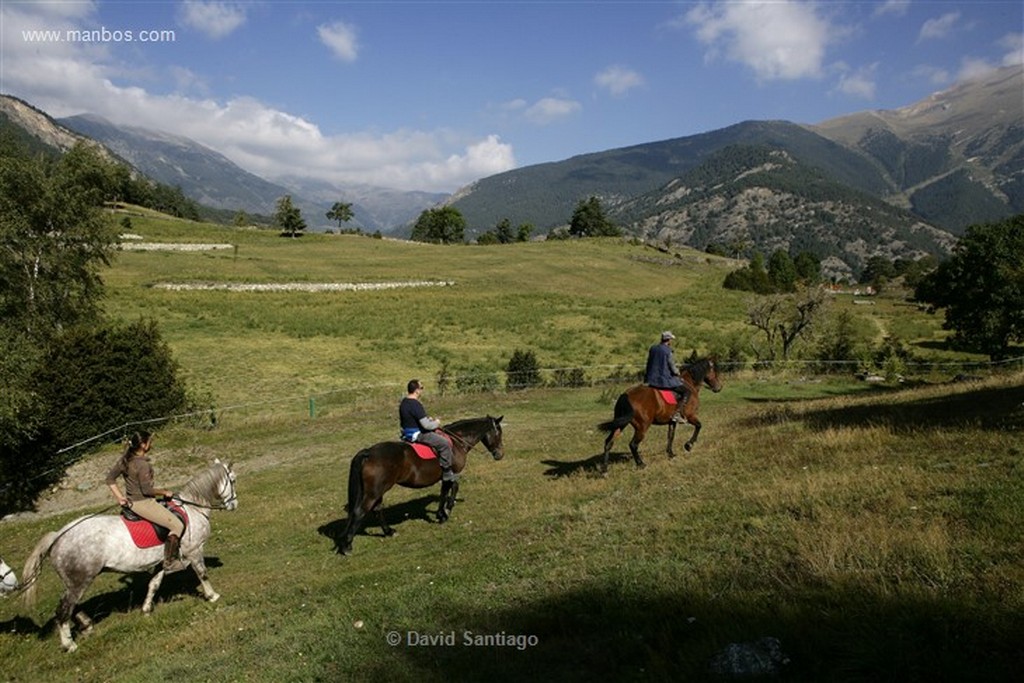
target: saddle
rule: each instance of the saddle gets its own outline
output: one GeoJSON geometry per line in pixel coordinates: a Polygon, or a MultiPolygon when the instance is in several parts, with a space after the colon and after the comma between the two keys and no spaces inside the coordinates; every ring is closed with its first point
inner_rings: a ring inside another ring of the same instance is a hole
{"type": "MultiPolygon", "coordinates": [[[[145,519],[133,512],[125,506],[121,511],[121,517],[133,541],[138,548],[146,548],[158,546],[164,544],[169,533],[169,529],[145,519]]],[[[161,500],[161,504],[178,517],[187,528],[188,525],[188,517],[183,507],[173,502],[161,500]]]]}
{"type": "Polygon", "coordinates": [[[674,405],[678,404],[677,396],[676,392],[672,390],[668,389],[657,389],[657,391],[661,393],[663,399],[667,404],[674,405]]]}
{"type": "MultiPolygon", "coordinates": [[[[438,458],[438,453],[433,447],[427,444],[418,442],[405,441],[407,444],[412,447],[417,456],[426,460],[438,458]]],[[[451,443],[451,438],[446,434],[441,434],[451,443]]]]}

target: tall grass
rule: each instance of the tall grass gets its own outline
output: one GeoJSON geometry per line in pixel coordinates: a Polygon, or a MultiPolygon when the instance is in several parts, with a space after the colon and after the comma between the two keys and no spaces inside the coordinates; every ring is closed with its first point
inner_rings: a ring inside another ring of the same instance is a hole
{"type": "MultiPolygon", "coordinates": [[[[371,279],[374,250],[389,278],[414,268],[459,282],[452,289],[336,297],[329,294],[306,305],[289,296],[171,295],[145,286],[207,264],[207,278],[235,279],[233,258],[176,254],[176,267],[154,254],[124,254],[109,276],[112,312],[129,317],[156,311],[186,372],[206,381],[217,403],[249,406],[221,412],[215,429],[173,424],[160,430],[153,458],[159,481],[177,485],[215,456],[235,461],[241,505],[235,513],[215,512],[206,560],[221,602],[202,603],[195,580],[184,574],[166,580],[153,616],[139,613],[146,577],[101,576],[82,603],[97,623],[73,656],[61,653],[51,619],[60,591],[52,570],[42,574],[39,609],[27,613],[11,600],[0,603],[0,679],[9,680],[99,681],[185,678],[204,681],[467,680],[709,680],[711,658],[729,644],[778,637],[788,660],[778,676],[784,680],[1007,680],[1024,662],[1018,635],[1024,631],[1021,436],[1024,425],[1024,377],[1019,372],[978,382],[883,390],[845,380],[748,373],[726,375],[723,393],[701,395],[704,430],[694,452],[669,460],[664,454],[664,429],[653,428],[643,446],[649,467],[636,471],[620,442],[607,478],[597,472],[603,438],[594,425],[609,418],[618,385],[424,397],[431,412],[449,419],[503,413],[507,457],[494,463],[482,448],[472,452],[452,520],[435,524],[436,491],[393,490],[384,502],[397,536],[384,540],[373,522],[346,558],[334,553],[333,535],[343,526],[348,461],[359,448],[394,434],[395,406],[408,376],[429,377],[442,356],[456,363],[494,363],[516,348],[534,349],[542,363],[618,364],[644,350],[661,328],[710,330],[681,344],[712,348],[719,330],[736,328],[742,303],[717,289],[718,263],[654,267],[639,247],[608,243],[445,249],[356,238],[318,237],[293,241],[237,233],[248,277],[322,280],[349,258],[331,280],[371,279]],[[329,391],[310,418],[304,396],[329,391]]],[[[51,517],[9,519],[0,524],[3,557],[17,566],[41,535],[79,514],[104,509],[92,490],[69,483],[83,507],[51,517]]],[[[93,457],[98,466],[115,457],[111,447],[93,457]]],[[[177,223],[163,236],[182,240],[177,223]]]]}

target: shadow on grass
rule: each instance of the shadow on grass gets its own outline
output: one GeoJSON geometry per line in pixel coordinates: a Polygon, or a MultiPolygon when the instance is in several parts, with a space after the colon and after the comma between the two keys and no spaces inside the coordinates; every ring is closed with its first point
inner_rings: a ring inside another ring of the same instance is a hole
{"type": "MultiPolygon", "coordinates": [[[[560,478],[581,473],[589,476],[598,477],[602,476],[603,454],[598,454],[582,460],[574,461],[542,460],[542,463],[550,468],[544,471],[544,476],[552,478],[560,478]]],[[[632,456],[628,453],[613,453],[609,453],[609,467],[626,462],[633,463],[632,456]]]]}
{"type": "MultiPolygon", "coordinates": [[[[76,611],[84,613],[95,625],[115,614],[126,614],[141,609],[153,574],[147,573],[132,573],[118,576],[119,589],[94,594],[78,604],[76,611]]],[[[154,599],[154,613],[159,611],[161,603],[182,599],[194,599],[205,603],[195,572],[189,568],[165,576],[154,599]]],[[[17,617],[13,622],[19,633],[36,633],[40,639],[48,638],[56,630],[55,616],[51,616],[41,627],[37,627],[32,619],[17,617]]],[[[207,556],[203,559],[208,569],[224,566],[219,558],[207,556]]],[[[77,622],[73,622],[73,634],[76,640],[84,636],[77,622]]],[[[55,613],[59,599],[53,601],[52,608],[55,613]]],[[[216,589],[216,577],[211,579],[216,589]]],[[[60,647],[58,641],[54,647],[60,647]]]]}
{"type": "MultiPolygon", "coordinates": [[[[439,495],[426,495],[421,497],[390,506],[385,503],[383,509],[387,523],[391,526],[398,526],[410,519],[418,519],[433,523],[437,522],[436,514],[439,501],[439,495]]],[[[317,531],[321,535],[335,542],[335,552],[341,552],[339,543],[345,530],[347,522],[347,518],[333,520],[319,527],[317,531]]],[[[379,516],[375,511],[365,515],[363,527],[357,532],[356,536],[373,536],[382,538],[386,536],[381,526],[379,516]],[[376,528],[376,532],[369,531],[376,528]]]]}
{"type": "Polygon", "coordinates": [[[681,681],[736,680],[736,676],[718,676],[711,665],[717,655],[732,644],[747,643],[766,637],[779,639],[784,657],[773,677],[743,676],[744,680],[861,681],[1009,680],[1024,663],[1019,637],[1024,630],[1024,615],[997,599],[988,599],[984,605],[960,603],[954,598],[933,599],[880,596],[856,585],[794,597],[777,596],[770,601],[741,594],[698,595],[617,585],[597,585],[583,590],[524,603],[513,608],[466,610],[447,604],[436,623],[409,625],[381,635],[382,655],[359,676],[368,680],[385,680],[397,673],[418,681],[509,681],[676,680],[681,681]]]}
{"type": "Polygon", "coordinates": [[[904,401],[898,399],[888,403],[870,402],[816,410],[792,411],[785,407],[781,409],[784,414],[772,412],[756,416],[747,422],[753,426],[785,420],[798,420],[817,430],[863,426],[885,426],[897,432],[910,432],[924,429],[978,427],[985,429],[1008,431],[1024,431],[1024,386],[1013,387],[981,388],[976,390],[941,396],[904,401]]]}

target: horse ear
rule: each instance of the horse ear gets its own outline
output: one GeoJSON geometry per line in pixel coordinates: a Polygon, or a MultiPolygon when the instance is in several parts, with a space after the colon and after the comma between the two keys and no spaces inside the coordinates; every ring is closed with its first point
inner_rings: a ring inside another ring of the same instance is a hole
{"type": "Polygon", "coordinates": [[[496,422],[500,424],[503,419],[503,416],[500,416],[496,418],[496,422]]]}
{"type": "Polygon", "coordinates": [[[215,464],[221,464],[221,460],[220,462],[219,458],[215,458],[214,463],[215,464]]]}

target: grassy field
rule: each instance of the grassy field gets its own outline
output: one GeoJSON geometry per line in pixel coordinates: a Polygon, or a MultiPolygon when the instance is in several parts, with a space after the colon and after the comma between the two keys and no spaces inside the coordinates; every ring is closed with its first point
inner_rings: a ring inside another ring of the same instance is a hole
{"type": "MultiPolygon", "coordinates": [[[[152,241],[232,243],[236,252],[123,252],[107,276],[112,316],[155,316],[191,383],[202,386],[218,409],[216,427],[179,422],[160,429],[153,459],[161,485],[177,486],[216,456],[237,464],[240,509],[215,513],[206,561],[221,601],[204,603],[187,573],[166,580],[153,616],[140,614],[147,576],[101,575],[82,604],[97,624],[73,655],[61,653],[51,618],[61,590],[51,569],[42,573],[40,606],[28,611],[12,599],[0,603],[0,680],[18,681],[196,680],[201,681],[714,680],[710,662],[731,644],[777,637],[785,657],[781,680],[1008,680],[1024,663],[1024,541],[1018,527],[1024,515],[1024,375],[1017,370],[956,384],[932,370],[931,381],[897,389],[789,371],[727,373],[721,394],[702,393],[704,430],[692,454],[666,459],[663,428],[653,429],[643,447],[650,467],[636,471],[620,442],[608,477],[596,473],[602,438],[594,426],[607,418],[622,383],[599,382],[586,388],[437,396],[433,380],[443,363],[498,372],[514,349],[532,349],[544,367],[584,367],[593,380],[642,361],[645,349],[664,327],[677,332],[680,350],[714,351],[743,331],[744,297],[716,287],[732,264],[689,252],[675,256],[620,241],[446,248],[349,236],[312,236],[289,241],[261,233],[133,217],[133,231],[152,241]],[[418,375],[428,382],[427,407],[446,419],[504,414],[506,458],[494,463],[482,448],[473,452],[451,522],[435,524],[436,491],[395,490],[384,500],[398,535],[384,540],[374,524],[356,538],[353,556],[338,556],[332,538],[343,525],[348,462],[357,449],[394,434],[395,407],[406,379],[418,375]],[[454,281],[450,287],[338,293],[174,292],[153,287],[162,282],[381,282],[413,279],[454,281]]],[[[98,478],[117,451],[112,445],[81,464],[59,494],[63,511],[0,522],[0,551],[17,569],[41,535],[75,517],[109,507],[98,478]]],[[[870,307],[848,305],[874,334],[897,334],[926,357],[939,361],[940,320],[884,298],[870,307]]]]}

